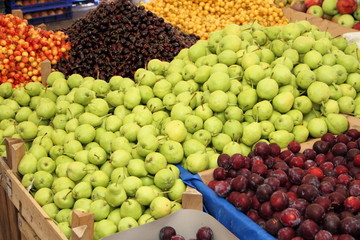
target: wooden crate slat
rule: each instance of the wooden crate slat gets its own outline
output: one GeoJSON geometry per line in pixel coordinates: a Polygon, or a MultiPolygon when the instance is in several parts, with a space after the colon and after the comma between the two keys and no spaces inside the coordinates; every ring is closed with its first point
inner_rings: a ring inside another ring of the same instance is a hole
{"type": "Polygon", "coordinates": [[[182,195],[182,207],[185,209],[191,209],[203,211],[203,199],[202,194],[195,189],[191,187],[187,186],[186,190],[182,195]]]}
{"type": "Polygon", "coordinates": [[[36,234],[34,231],[31,227],[21,215],[22,214],[18,214],[19,223],[19,227],[20,231],[22,234],[22,240],[41,240],[36,234]]]}
{"type": "Polygon", "coordinates": [[[72,212],[72,223],[71,228],[72,226],[72,239],[74,240],[89,239],[93,239],[94,231],[94,215],[93,213],[78,211],[76,210],[72,212]]]}
{"type": "Polygon", "coordinates": [[[17,225],[16,208],[12,205],[7,193],[1,185],[0,188],[0,239],[1,240],[15,239],[14,240],[18,239],[20,240],[20,232],[17,228],[17,225]]]}
{"type": "Polygon", "coordinates": [[[32,226],[37,226],[33,230],[40,239],[47,239],[50,235],[52,240],[64,240],[68,239],[65,236],[56,225],[46,214],[43,210],[37,203],[33,197],[29,194],[15,175],[12,171],[2,159],[1,162],[0,168],[4,170],[5,176],[11,184],[11,200],[15,207],[26,221],[32,226]]]}

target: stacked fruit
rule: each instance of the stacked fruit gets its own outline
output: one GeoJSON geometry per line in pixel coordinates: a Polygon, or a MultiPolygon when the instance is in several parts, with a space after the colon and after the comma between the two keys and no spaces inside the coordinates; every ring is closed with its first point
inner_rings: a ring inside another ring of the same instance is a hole
{"type": "Polygon", "coordinates": [[[162,60],[169,61],[182,49],[193,45],[199,38],[192,34],[188,35],[175,28],[169,23],[164,22],[164,19],[158,17],[151,12],[145,10],[144,7],[137,7],[129,1],[125,0],[119,0],[117,1],[102,1],[96,9],[90,11],[86,16],[75,21],[71,26],[64,30],[72,44],[72,48],[69,58],[62,58],[54,68],[68,75],[75,73],[87,76],[96,76],[101,79],[108,81],[112,76],[117,75],[132,78],[134,73],[138,68],[146,66],[149,60],[157,58],[162,60]]]}
{"type": "Polygon", "coordinates": [[[23,20],[10,14],[6,15],[0,14],[0,59],[1,83],[10,82],[15,87],[24,86],[27,82],[34,81],[41,81],[40,63],[46,59],[50,60],[52,64],[56,64],[60,57],[65,56],[70,47],[70,43],[66,42],[67,36],[62,32],[57,32],[41,30],[27,24],[27,20],[23,20]]]}
{"type": "Polygon", "coordinates": [[[44,11],[34,12],[24,14],[24,19],[30,19],[34,18],[50,16],[52,15],[63,14],[67,11],[66,8],[56,8],[58,9],[53,9],[44,11]]]}
{"type": "Polygon", "coordinates": [[[280,25],[286,24],[288,20],[284,17],[280,7],[283,6],[280,2],[279,7],[275,5],[273,0],[235,1],[205,1],[201,0],[193,1],[185,1],[153,0],[145,4],[146,9],[152,11],[165,19],[165,21],[172,23],[177,26],[186,33],[194,33],[201,37],[201,39],[207,39],[210,32],[222,29],[227,25],[232,24],[237,24],[241,25],[245,24],[249,24],[255,21],[265,26],[280,25]]]}
{"type": "MultiPolygon", "coordinates": [[[[0,107],[2,136],[24,139],[28,150],[18,165],[18,171],[22,176],[22,183],[33,195],[35,199],[49,216],[56,221],[63,232],[69,237],[71,233],[70,224],[72,210],[80,210],[94,213],[95,222],[95,240],[105,236],[155,220],[181,208],[181,198],[186,186],[179,177],[179,170],[171,163],[171,147],[165,137],[157,137],[159,130],[155,127],[162,115],[154,116],[146,105],[131,105],[134,100],[129,90],[121,97],[125,88],[135,88],[133,80],[116,77],[109,83],[91,78],[83,78],[79,75],[72,75],[66,80],[61,72],[54,72],[49,75],[48,84],[53,87],[45,88],[41,83],[35,82],[28,83],[25,88],[19,87],[13,91],[10,83],[0,84],[0,95],[6,98],[0,107]],[[156,151],[160,141],[165,143],[156,151]],[[123,100],[128,108],[118,102],[123,100]]],[[[1,145],[2,151],[6,148],[1,145]]]]}
{"type": "Polygon", "coordinates": [[[290,7],[296,9],[296,10],[305,12],[314,16],[321,17],[325,19],[330,20],[341,25],[359,30],[360,30],[360,23],[358,23],[360,19],[360,9],[358,6],[358,0],[295,0],[290,7]]]}
{"type": "Polygon", "coordinates": [[[360,132],[354,128],[345,133],[335,136],[329,133],[324,134],[321,139],[315,142],[313,147],[300,152],[300,144],[292,141],[285,150],[281,151],[279,145],[260,142],[256,144],[252,153],[247,156],[237,154],[231,155],[221,154],[218,159],[219,167],[214,170],[213,175],[214,179],[207,185],[214,190],[220,197],[224,197],[239,210],[243,212],[251,219],[257,223],[269,233],[281,240],[302,239],[329,240],[333,239],[354,240],[360,238],[360,132]]]}
{"type": "MultiPolygon", "coordinates": [[[[348,128],[347,119],[341,113],[359,115],[359,106],[360,75],[358,71],[357,46],[353,44],[348,45],[345,39],[340,37],[335,38],[304,21],[279,27],[263,27],[257,24],[247,25],[229,25],[222,30],[211,33],[208,40],[200,40],[188,49],[184,49],[170,62],[153,59],[148,62],[147,69],[141,68],[135,71],[134,80],[114,75],[108,82],[72,73],[66,81],[63,73],[53,72],[47,80],[47,89],[39,83],[30,83],[13,91],[9,83],[0,84],[0,132],[3,137],[25,138],[29,150],[18,166],[24,185],[35,190],[34,196],[51,217],[55,218],[64,231],[69,233],[67,218],[71,210],[80,206],[74,200],[81,202],[81,209],[94,212],[96,221],[95,234],[99,237],[124,229],[124,225],[133,226],[143,222],[142,213],[158,218],[171,212],[171,200],[179,199],[186,186],[178,179],[178,170],[171,164],[180,164],[194,173],[218,166],[217,160],[220,153],[231,155],[238,153],[247,155],[258,141],[267,141],[285,147],[292,141],[304,142],[309,136],[318,137],[329,131],[335,134],[344,133],[348,128]],[[149,185],[158,190],[154,192],[148,188],[137,197],[137,190],[149,185]],[[169,199],[157,196],[167,190],[169,199]],[[114,213],[110,214],[110,206],[115,207],[114,213]],[[130,205],[140,207],[129,211],[130,205]],[[144,210],[145,206],[150,206],[149,210],[144,210]]],[[[3,144],[0,149],[5,150],[3,144]]]]}

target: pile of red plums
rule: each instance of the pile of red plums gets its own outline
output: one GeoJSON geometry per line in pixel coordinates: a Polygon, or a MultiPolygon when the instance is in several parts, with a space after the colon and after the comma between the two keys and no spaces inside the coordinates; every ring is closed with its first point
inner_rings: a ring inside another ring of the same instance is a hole
{"type": "Polygon", "coordinates": [[[346,133],[337,135],[326,133],[319,140],[314,142],[313,147],[300,152],[302,146],[297,142],[291,142],[284,151],[275,143],[260,142],[255,145],[253,150],[247,157],[237,153],[233,155],[221,154],[218,158],[219,167],[214,170],[213,175],[214,179],[208,183],[209,187],[215,191],[217,195],[224,198],[254,221],[269,233],[280,240],[351,240],[360,239],[360,132],[355,129],[349,129],[346,133]]]}

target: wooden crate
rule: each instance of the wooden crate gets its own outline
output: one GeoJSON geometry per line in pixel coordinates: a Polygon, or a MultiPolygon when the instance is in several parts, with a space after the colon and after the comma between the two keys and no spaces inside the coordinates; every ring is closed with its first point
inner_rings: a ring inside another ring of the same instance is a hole
{"type": "Polygon", "coordinates": [[[310,22],[312,24],[316,26],[322,31],[326,31],[330,33],[333,37],[336,37],[341,35],[345,33],[354,32],[360,32],[357,30],[352,28],[346,27],[326,19],[314,16],[311,15],[306,13],[297,11],[288,7],[284,7],[283,10],[284,16],[290,20],[290,22],[294,22],[302,20],[306,20],[310,22]]]}
{"type": "MultiPolygon", "coordinates": [[[[200,192],[199,192],[195,189],[187,185],[187,189],[183,196],[187,194],[192,195],[191,199],[193,200],[189,202],[193,208],[194,209],[202,210],[203,208],[202,196],[200,192]]],[[[212,179],[213,181],[213,173],[214,169],[211,169],[198,173],[201,178],[206,186],[212,179]]],[[[349,124],[349,129],[356,129],[360,130],[360,119],[349,115],[344,115],[347,117],[349,124]]],[[[313,144],[317,141],[321,139],[319,138],[313,138],[301,144],[301,152],[308,148],[312,148],[313,144]]]]}
{"type": "MultiPolygon", "coordinates": [[[[52,240],[67,240],[66,236],[62,233],[53,220],[49,218],[45,212],[30,194],[22,185],[17,170],[18,164],[25,152],[25,145],[21,139],[7,138],[6,143],[7,159],[0,159],[0,170],[1,200],[6,199],[5,202],[0,201],[2,212],[7,219],[3,219],[1,224],[6,232],[3,240],[36,240],[49,239],[50,235],[52,240]]],[[[79,211],[73,211],[72,216],[72,239],[93,240],[93,225],[94,219],[92,213],[86,213],[79,211]]]]}
{"type": "MultiPolygon", "coordinates": [[[[1,212],[0,217],[0,230],[2,238],[0,240],[48,240],[50,235],[52,240],[67,240],[66,236],[61,232],[52,219],[50,219],[41,207],[24,187],[21,183],[20,176],[17,171],[18,164],[25,152],[25,145],[21,139],[8,138],[6,141],[7,159],[0,159],[0,208],[1,212]]],[[[93,214],[79,211],[73,211],[72,226],[72,240],[93,240],[93,222],[94,224],[93,214]]],[[[202,195],[194,189],[184,193],[182,198],[183,208],[190,209],[202,210],[202,195]]]]}

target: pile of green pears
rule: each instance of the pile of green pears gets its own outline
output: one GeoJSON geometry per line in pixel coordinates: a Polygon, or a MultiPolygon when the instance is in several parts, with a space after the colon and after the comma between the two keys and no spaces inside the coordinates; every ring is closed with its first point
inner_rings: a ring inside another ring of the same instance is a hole
{"type": "MultiPolygon", "coordinates": [[[[147,66],[136,71],[133,79],[114,76],[107,82],[102,80],[75,74],[67,77],[60,72],[52,72],[48,78],[46,87],[36,81],[14,90],[9,83],[0,84],[0,138],[10,137],[24,139],[27,151],[18,167],[24,185],[33,195],[35,199],[66,235],[70,235],[70,214],[73,209],[93,212],[95,217],[95,240],[165,216],[181,208],[180,200],[186,186],[179,177],[179,170],[175,165],[180,164],[194,174],[217,166],[217,159],[220,153],[248,155],[258,141],[275,142],[285,148],[290,141],[305,142],[310,137],[319,137],[328,132],[339,134],[345,132],[349,125],[345,114],[360,116],[360,90],[359,51],[356,44],[350,44],[342,37],[332,37],[305,20],[278,27],[263,27],[257,24],[240,26],[233,24],[210,34],[208,40],[199,40],[195,45],[183,50],[169,63],[153,58],[147,66]]],[[[5,156],[5,146],[0,144],[0,153],[5,156]]]]}

